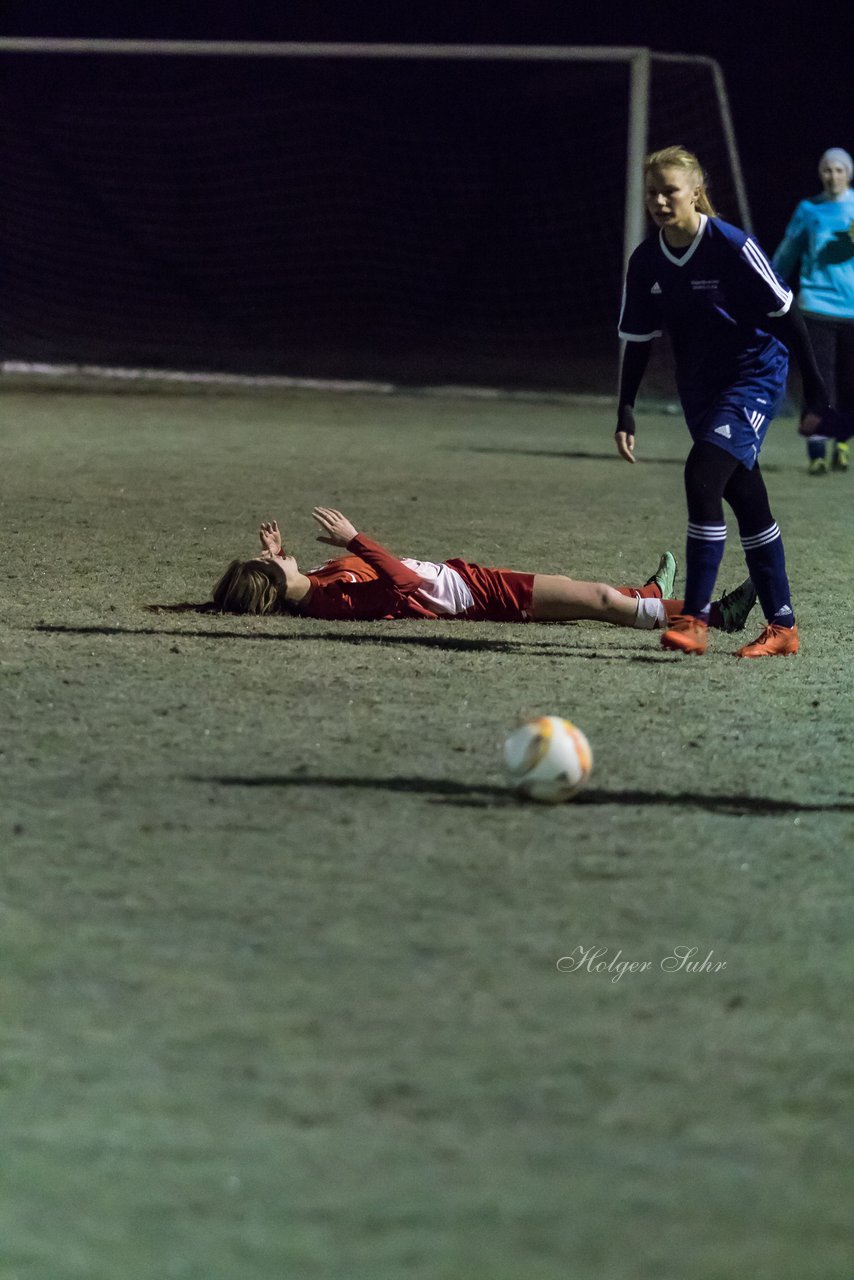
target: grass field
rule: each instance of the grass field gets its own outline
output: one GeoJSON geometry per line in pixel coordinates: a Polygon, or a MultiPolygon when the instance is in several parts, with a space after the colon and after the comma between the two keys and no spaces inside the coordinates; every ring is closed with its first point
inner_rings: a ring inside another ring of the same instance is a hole
{"type": "MultiPolygon", "coordinates": [[[[642,416],[634,469],[615,458],[608,411],[556,403],[298,393],[220,397],[6,391],[2,397],[0,540],[4,586],[0,636],[2,888],[0,892],[0,1277],[26,1280],[849,1280],[851,971],[852,722],[850,692],[851,476],[809,480],[791,420],[773,427],[764,463],[775,514],[783,528],[804,646],[797,659],[737,663],[723,635],[701,661],[663,653],[654,634],[583,624],[544,627],[412,622],[353,624],[147,612],[145,605],[204,599],[230,557],[253,549],[259,519],[276,516],[302,562],[323,559],[308,513],[316,502],[337,506],[399,554],[469,559],[616,582],[644,580],[667,545],[682,559],[684,428],[676,417],[642,416]],[[589,734],[597,764],[586,796],[553,809],[512,801],[501,778],[500,741],[522,714],[566,714],[589,734]],[[580,947],[651,963],[643,973],[559,972],[557,962],[580,947]],[[679,946],[726,968],[669,972],[660,965],[679,946]]],[[[740,582],[744,568],[733,522],[720,585],[740,582]]]]}

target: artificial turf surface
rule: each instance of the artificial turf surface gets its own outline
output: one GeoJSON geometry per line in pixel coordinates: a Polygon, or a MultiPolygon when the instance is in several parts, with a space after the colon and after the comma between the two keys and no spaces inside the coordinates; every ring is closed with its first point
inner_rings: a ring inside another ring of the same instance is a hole
{"type": "MultiPolygon", "coordinates": [[[[673,417],[642,415],[634,469],[613,454],[611,411],[577,404],[416,396],[94,394],[14,391],[2,394],[0,544],[2,548],[0,898],[0,1272],[6,1280],[304,1280],[848,1280],[851,959],[852,723],[850,692],[851,477],[808,479],[792,420],[773,425],[762,464],[785,543],[804,646],[798,658],[739,663],[728,654],[743,638],[718,635],[702,660],[662,653],[655,635],[586,623],[549,627],[417,622],[353,624],[147,611],[146,606],[204,599],[231,556],[253,551],[259,519],[275,516],[302,565],[325,558],[307,514],[316,502],[335,506],[401,556],[466,559],[613,582],[643,581],[668,545],[682,560],[684,427],[673,417]],[[512,800],[501,773],[500,742],[522,715],[565,714],[588,733],[596,763],[586,795],[555,809],[512,800]],[[557,961],[581,948],[651,964],[641,972],[559,971],[557,961]],[[716,966],[697,973],[661,967],[679,946],[716,966]]],[[[733,520],[720,586],[745,576],[733,520]]]]}

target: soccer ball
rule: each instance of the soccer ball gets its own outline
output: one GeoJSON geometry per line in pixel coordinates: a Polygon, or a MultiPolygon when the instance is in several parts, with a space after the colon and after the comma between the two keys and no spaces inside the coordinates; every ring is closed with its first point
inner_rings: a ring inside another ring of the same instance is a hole
{"type": "Polygon", "coordinates": [[[560,803],[572,798],[586,783],[592,771],[592,752],[585,734],[566,719],[551,715],[529,719],[508,735],[504,744],[504,761],[514,790],[532,800],[544,803],[560,803]]]}

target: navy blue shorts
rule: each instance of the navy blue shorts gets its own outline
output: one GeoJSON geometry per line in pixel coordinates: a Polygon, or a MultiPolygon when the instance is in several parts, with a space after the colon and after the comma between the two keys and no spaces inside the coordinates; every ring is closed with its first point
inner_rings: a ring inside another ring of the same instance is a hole
{"type": "Polygon", "coordinates": [[[689,429],[694,441],[711,443],[725,450],[735,457],[750,471],[756,463],[769,426],[782,400],[782,393],[775,401],[756,394],[732,392],[723,397],[701,417],[689,422],[689,429]]]}

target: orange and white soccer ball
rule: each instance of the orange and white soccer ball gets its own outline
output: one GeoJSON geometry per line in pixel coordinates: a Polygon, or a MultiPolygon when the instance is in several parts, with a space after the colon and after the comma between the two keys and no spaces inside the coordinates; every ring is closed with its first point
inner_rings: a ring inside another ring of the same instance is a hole
{"type": "Polygon", "coordinates": [[[530,718],[508,735],[504,744],[504,760],[512,789],[530,799],[543,803],[559,803],[569,800],[581,790],[590,777],[593,761],[590,745],[583,732],[566,719],[552,715],[530,718]]]}

